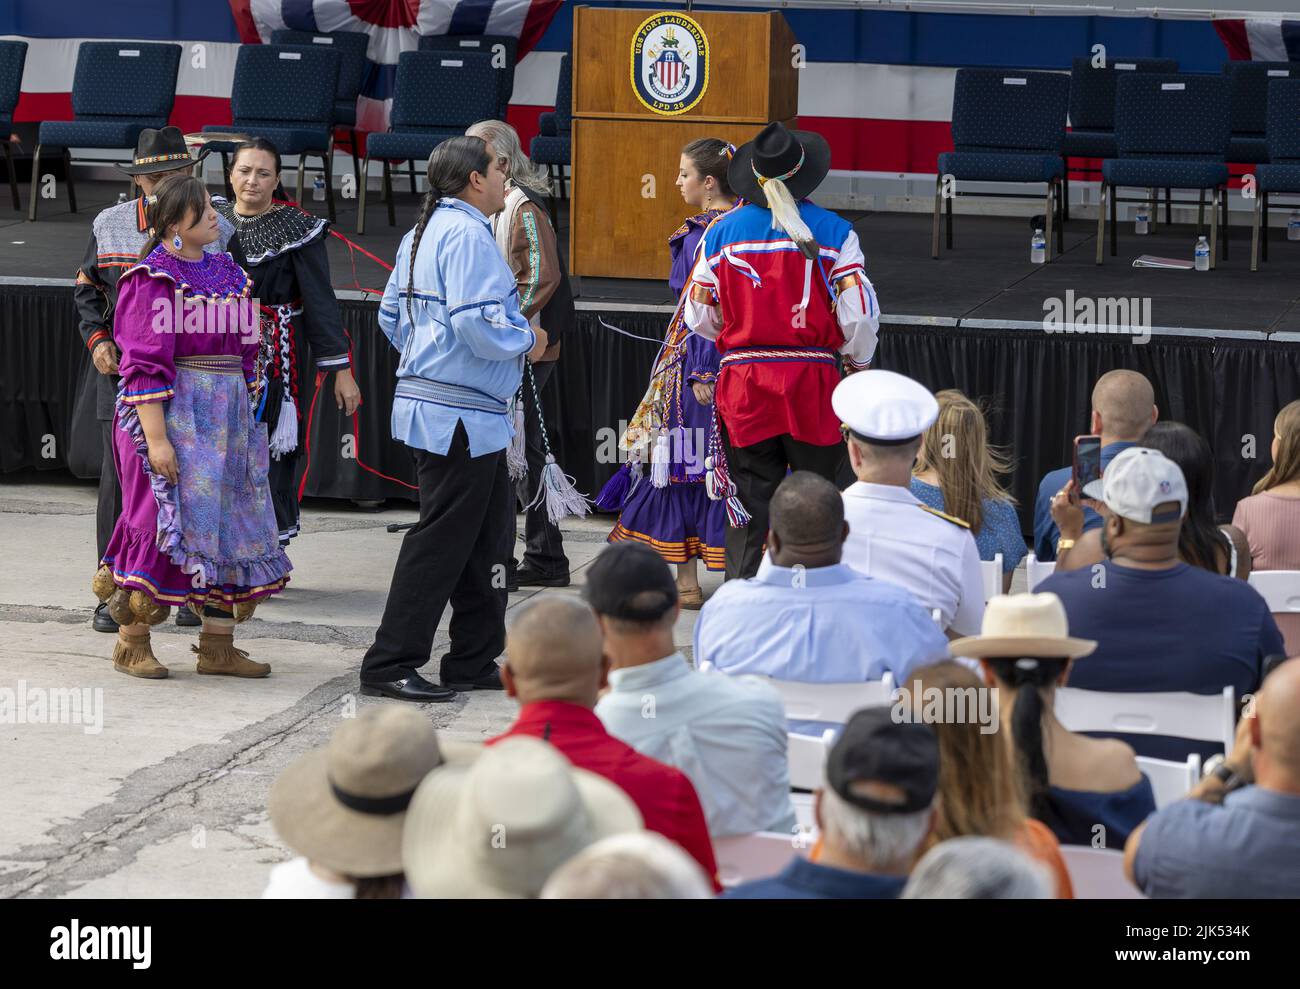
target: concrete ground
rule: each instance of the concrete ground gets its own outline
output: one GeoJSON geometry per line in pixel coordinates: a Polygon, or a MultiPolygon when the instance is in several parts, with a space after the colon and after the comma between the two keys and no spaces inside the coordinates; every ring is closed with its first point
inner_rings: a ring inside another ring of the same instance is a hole
{"type": "MultiPolygon", "coordinates": [[[[367,513],[340,502],[309,503],[290,553],[295,569],[290,587],[238,630],[253,659],[271,662],[273,675],[258,682],[196,676],[189,647],[197,632],[166,623],[155,630],[155,653],[172,670],[170,679],[148,683],[115,673],[109,660],[114,638],[91,630],[95,488],[89,485],[30,477],[0,484],[0,868],[0,897],[257,897],[271,866],[291,855],[272,830],[265,808],[269,787],[283,768],[305,751],[324,744],[341,719],[371,704],[399,702],[359,696],[356,672],[383,608],[401,536],[384,531],[388,523],[415,519],[414,508],[367,513]],[[82,706],[57,705],[58,690],[74,689],[82,706]]],[[[503,730],[513,718],[514,703],[500,692],[476,692],[421,708],[440,731],[457,740],[483,740],[503,730]]],[[[557,593],[578,594],[585,569],[601,548],[611,523],[603,519],[571,520],[562,527],[575,583],[557,593]]],[[[678,641],[689,650],[695,613],[686,612],[678,627],[678,641]]],[[[513,609],[538,592],[531,589],[509,597],[513,609]]],[[[721,580],[702,573],[707,596],[721,580]]],[[[446,643],[447,612],[434,654],[446,643]]]]}

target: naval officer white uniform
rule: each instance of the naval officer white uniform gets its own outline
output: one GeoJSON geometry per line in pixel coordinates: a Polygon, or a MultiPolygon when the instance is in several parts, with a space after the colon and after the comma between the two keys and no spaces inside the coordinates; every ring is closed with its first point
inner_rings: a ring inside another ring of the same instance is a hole
{"type": "Polygon", "coordinates": [[[979,553],[967,523],[924,505],[909,489],[912,465],[924,432],[937,418],[938,406],[933,394],[914,380],[887,370],[866,370],[850,375],[837,385],[832,395],[832,408],[845,427],[851,463],[858,481],[842,492],[849,535],[844,546],[843,563],[869,576],[891,581],[911,591],[926,608],[939,611],[939,625],[953,637],[980,633],[985,601],[979,553]]]}

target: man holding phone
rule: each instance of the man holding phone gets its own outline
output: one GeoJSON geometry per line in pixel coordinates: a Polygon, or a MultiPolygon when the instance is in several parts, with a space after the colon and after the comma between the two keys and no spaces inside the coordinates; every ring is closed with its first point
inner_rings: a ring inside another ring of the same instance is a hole
{"type": "MultiPolygon", "coordinates": [[[[1075,485],[1075,473],[1081,466],[1085,473],[1095,469],[1097,478],[1119,453],[1139,442],[1146,431],[1158,418],[1153,388],[1149,380],[1139,372],[1121,369],[1108,372],[1098,379],[1092,393],[1090,435],[1077,438],[1075,465],[1051,471],[1041,481],[1035,503],[1034,522],[1034,553],[1041,562],[1056,560],[1060,533],[1051,511],[1053,500],[1059,498],[1079,502],[1081,485],[1075,485]]],[[[1101,516],[1085,505],[1083,532],[1102,525],[1101,516]]],[[[1090,475],[1085,482],[1096,478],[1090,475]]]]}

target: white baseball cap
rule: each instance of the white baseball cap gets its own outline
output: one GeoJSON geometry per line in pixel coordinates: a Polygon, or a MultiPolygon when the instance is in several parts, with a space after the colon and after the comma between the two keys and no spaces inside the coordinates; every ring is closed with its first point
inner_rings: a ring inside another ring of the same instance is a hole
{"type": "Polygon", "coordinates": [[[1101,479],[1090,482],[1083,489],[1084,496],[1102,501],[1117,515],[1144,524],[1176,521],[1173,516],[1153,518],[1153,510],[1159,505],[1177,502],[1180,508],[1177,519],[1186,516],[1189,496],[1185,480],[1180,467],[1158,450],[1136,446],[1123,450],[1107,466],[1101,479]]]}
{"type": "Polygon", "coordinates": [[[938,415],[938,403],[932,393],[917,381],[897,373],[878,369],[857,372],[843,379],[832,392],[832,408],[837,417],[852,431],[868,441],[882,445],[901,444],[917,438],[934,423],[938,415]]]}

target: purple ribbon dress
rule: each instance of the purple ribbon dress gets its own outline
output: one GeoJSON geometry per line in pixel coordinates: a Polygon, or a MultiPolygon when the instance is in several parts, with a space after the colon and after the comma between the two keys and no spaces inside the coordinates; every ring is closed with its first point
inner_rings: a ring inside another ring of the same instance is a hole
{"type": "MultiPolygon", "coordinates": [[[[670,451],[669,485],[655,488],[648,475],[631,485],[626,464],[606,488],[612,495],[616,487],[628,487],[618,521],[609,537],[610,542],[631,539],[650,545],[667,563],[680,564],[700,557],[709,571],[725,570],[725,536],[727,525],[725,502],[709,500],[705,487],[705,463],[712,424],[713,405],[700,405],[691,388],[693,382],[716,384],[720,355],[713,342],[690,332],[683,322],[681,305],[665,335],[665,350],[672,348],[664,369],[662,420],[670,451]]],[[[668,285],[679,298],[688,282],[696,259],[698,245],[708,224],[727,211],[710,210],[686,220],[668,240],[673,261],[668,285]]]]}
{"type": "Polygon", "coordinates": [[[114,325],[116,342],[121,351],[121,378],[114,419],[114,457],[122,491],[123,509],[103,559],[119,588],[144,591],[158,605],[209,604],[230,612],[236,603],[255,601],[281,591],[292,567],[279,542],[268,481],[269,458],[266,425],[256,422],[252,402],[260,389],[258,313],[246,273],[225,253],[207,254],[199,261],[184,260],[160,246],[121,277],[114,325]],[[173,485],[152,469],[137,407],[150,403],[164,403],[167,436],[176,452],[179,484],[173,485]]]}

